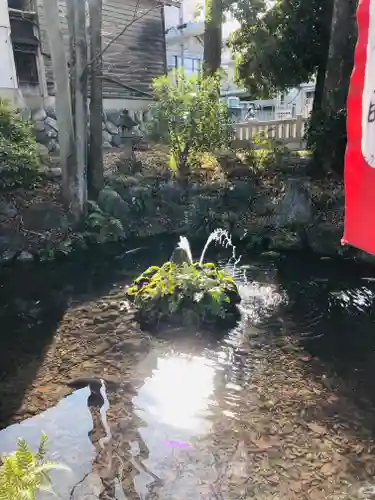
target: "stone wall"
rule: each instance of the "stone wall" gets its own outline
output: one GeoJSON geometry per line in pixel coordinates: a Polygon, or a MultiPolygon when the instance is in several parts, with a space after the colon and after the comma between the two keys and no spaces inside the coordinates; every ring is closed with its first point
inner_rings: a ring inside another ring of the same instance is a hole
{"type": "MultiPolygon", "coordinates": [[[[59,151],[59,131],[54,108],[42,108],[31,112],[25,111],[22,113],[33,122],[36,138],[39,143],[46,147],[49,153],[55,153],[59,151]]],[[[122,143],[121,138],[120,120],[121,110],[108,110],[103,112],[102,130],[103,144],[103,148],[115,148],[120,147],[122,143]]],[[[141,111],[129,112],[129,116],[140,125],[133,129],[135,135],[143,135],[147,112],[141,111]]]]}
{"type": "MultiPolygon", "coordinates": [[[[122,175],[118,172],[106,177],[107,186],[99,195],[98,204],[104,213],[119,220],[123,229],[125,239],[162,235],[186,235],[193,239],[204,239],[215,229],[220,227],[228,230],[232,234],[235,244],[241,245],[242,251],[253,253],[293,251],[307,251],[323,257],[356,259],[375,264],[375,258],[350,247],[341,247],[341,240],[343,233],[344,199],[342,191],[332,200],[316,199],[304,180],[289,178],[278,181],[279,185],[271,186],[256,179],[234,180],[228,183],[193,183],[182,185],[172,179],[168,180],[146,178],[145,173],[139,172],[132,175],[122,175]]],[[[17,190],[0,198],[0,264],[37,259],[51,249],[61,248],[60,254],[65,254],[65,243],[80,235],[74,232],[68,216],[61,207],[59,180],[49,171],[44,182],[32,191],[17,190]]],[[[50,128],[52,122],[44,118],[50,128]]]]}

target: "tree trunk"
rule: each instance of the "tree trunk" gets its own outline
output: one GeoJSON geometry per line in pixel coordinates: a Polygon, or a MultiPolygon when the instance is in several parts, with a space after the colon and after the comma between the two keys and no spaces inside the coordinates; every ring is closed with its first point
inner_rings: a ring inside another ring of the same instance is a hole
{"type": "Polygon", "coordinates": [[[102,27],[102,0],[89,0],[90,26],[90,36],[91,40],[90,47],[90,61],[94,61],[91,65],[90,69],[91,81],[90,104],[90,142],[88,168],[88,188],[90,197],[95,198],[103,187],[104,182],[103,177],[103,160],[102,119],[103,111],[102,88],[102,58],[100,55],[102,48],[102,39],[101,35],[102,27]]]}
{"type": "Polygon", "coordinates": [[[86,179],[88,126],[87,101],[87,49],[86,26],[86,4],[85,0],[75,0],[74,24],[75,42],[76,53],[74,70],[75,92],[75,123],[76,145],[76,159],[77,163],[76,172],[76,177],[78,189],[79,203],[82,212],[87,198],[87,184],[86,179]]]}
{"type": "Polygon", "coordinates": [[[320,161],[325,172],[332,171],[339,174],[343,174],[344,159],[346,144],[346,113],[347,99],[351,75],[353,67],[356,32],[355,16],[357,0],[334,0],[330,43],[322,102],[322,108],[326,129],[320,147],[320,161]]]}
{"type": "Polygon", "coordinates": [[[223,5],[223,0],[206,0],[205,7],[205,20],[204,43],[203,71],[206,76],[214,75],[219,70],[221,66],[222,40],[222,27],[223,5]]]}
{"type": "Polygon", "coordinates": [[[74,135],[68,71],[63,39],[59,21],[59,17],[58,0],[45,0],[44,5],[47,35],[49,40],[56,90],[56,95],[55,100],[57,121],[59,130],[60,160],[62,171],[63,196],[66,206],[77,222],[82,214],[82,209],[79,192],[79,187],[77,179],[74,135]]]}
{"type": "Polygon", "coordinates": [[[327,66],[331,34],[331,29],[333,10],[333,0],[325,0],[321,21],[321,43],[322,57],[321,62],[318,68],[312,113],[312,122],[316,114],[321,111],[327,66]]]}
{"type": "Polygon", "coordinates": [[[324,174],[320,159],[322,155],[322,146],[324,150],[323,142],[316,139],[316,132],[322,129],[322,103],[326,76],[328,57],[330,44],[333,7],[333,0],[326,0],[324,4],[320,22],[321,42],[322,58],[317,73],[313,107],[309,124],[308,147],[313,147],[314,153],[310,167],[310,173],[315,176],[324,174]]]}

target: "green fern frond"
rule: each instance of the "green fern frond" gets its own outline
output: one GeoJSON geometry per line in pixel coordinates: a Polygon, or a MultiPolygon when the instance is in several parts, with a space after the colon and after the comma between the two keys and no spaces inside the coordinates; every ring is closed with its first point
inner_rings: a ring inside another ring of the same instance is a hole
{"type": "Polygon", "coordinates": [[[46,434],[43,431],[42,434],[40,443],[36,457],[39,460],[43,460],[45,456],[46,452],[46,446],[48,442],[48,438],[46,434]]]}
{"type": "Polygon", "coordinates": [[[0,500],[35,500],[37,492],[42,490],[52,492],[52,486],[50,472],[53,469],[61,469],[68,470],[66,467],[44,460],[46,451],[47,437],[43,432],[37,453],[34,453],[24,439],[19,439],[15,453],[7,454],[2,457],[2,464],[0,467],[0,500]]]}

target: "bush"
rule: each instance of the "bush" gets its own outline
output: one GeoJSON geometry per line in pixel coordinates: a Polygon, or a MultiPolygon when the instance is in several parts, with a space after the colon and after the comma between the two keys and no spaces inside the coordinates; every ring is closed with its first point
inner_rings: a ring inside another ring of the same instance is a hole
{"type": "Polygon", "coordinates": [[[13,188],[19,186],[29,186],[33,184],[39,176],[42,160],[40,150],[33,134],[31,123],[23,119],[18,112],[11,109],[4,101],[0,99],[0,188],[13,188]]]}
{"type": "Polygon", "coordinates": [[[162,133],[167,138],[172,150],[170,165],[173,170],[177,170],[181,174],[194,165],[194,158],[200,153],[211,153],[218,149],[228,147],[233,135],[233,131],[227,106],[220,101],[220,76],[205,77],[201,76],[193,76],[189,78],[180,70],[169,75],[157,78],[153,83],[154,92],[157,101],[153,108],[154,119],[162,133]]]}
{"type": "Polygon", "coordinates": [[[238,312],[235,306],[240,301],[236,284],[229,274],[219,269],[212,263],[203,264],[184,262],[180,264],[169,261],[160,267],[154,265],[141,274],[127,290],[127,295],[138,309],[141,320],[145,325],[153,327],[158,326],[160,322],[176,322],[186,324],[195,324],[214,325],[223,324],[223,320],[230,320],[237,319],[238,312]]]}
{"type": "Polygon", "coordinates": [[[124,239],[125,235],[124,228],[120,220],[104,212],[96,203],[89,202],[87,207],[88,211],[85,221],[85,227],[86,233],[90,235],[92,240],[93,239],[99,243],[115,242],[119,242],[124,239]]]}

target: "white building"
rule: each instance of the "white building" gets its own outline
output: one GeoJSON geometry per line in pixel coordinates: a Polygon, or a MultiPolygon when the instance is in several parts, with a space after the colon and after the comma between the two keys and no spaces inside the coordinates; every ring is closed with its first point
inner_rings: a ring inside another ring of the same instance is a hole
{"type": "Polygon", "coordinates": [[[0,97],[4,98],[10,101],[15,105],[19,105],[22,101],[22,95],[19,89],[12,44],[10,22],[8,10],[8,4],[7,0],[0,0],[0,97]]]}
{"type": "MultiPolygon", "coordinates": [[[[281,93],[272,99],[264,100],[252,100],[247,90],[239,88],[234,81],[235,65],[230,50],[226,47],[226,43],[232,30],[237,28],[236,22],[230,19],[223,25],[223,34],[224,46],[222,56],[222,67],[226,74],[222,83],[222,94],[227,100],[228,105],[237,120],[244,120],[250,118],[267,121],[272,120],[290,119],[299,116],[308,117],[312,109],[315,86],[315,82],[306,83],[285,93],[281,93]],[[253,108],[253,112],[248,113],[249,108],[253,108]]],[[[197,20],[193,12],[197,9],[191,0],[183,0],[179,6],[165,7],[166,47],[167,51],[167,65],[169,70],[183,67],[187,75],[197,74],[203,62],[204,15],[203,10],[197,20]]]]}
{"type": "MultiPolygon", "coordinates": [[[[180,8],[165,6],[166,47],[167,45],[167,62],[169,70],[179,67],[183,67],[188,75],[197,73],[203,62],[203,54],[204,48],[203,44],[204,30],[204,15],[203,10],[197,19],[195,13],[196,8],[191,0],[186,0],[181,2],[180,8]]],[[[225,47],[222,54],[222,68],[226,71],[227,75],[223,83],[223,90],[237,89],[234,83],[234,63],[229,49],[225,47]]],[[[223,45],[225,46],[231,31],[236,27],[234,21],[228,20],[223,26],[223,45]]]]}

